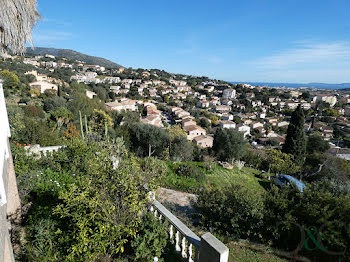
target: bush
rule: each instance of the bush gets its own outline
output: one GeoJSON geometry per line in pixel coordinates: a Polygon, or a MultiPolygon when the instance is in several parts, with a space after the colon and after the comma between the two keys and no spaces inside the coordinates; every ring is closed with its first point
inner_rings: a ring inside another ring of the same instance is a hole
{"type": "MultiPolygon", "coordinates": [[[[331,186],[324,182],[322,183],[308,184],[306,189],[301,193],[295,189],[287,187],[281,190],[273,186],[269,194],[266,195],[265,205],[266,213],[264,221],[265,233],[265,241],[271,241],[276,247],[293,251],[301,241],[300,234],[300,229],[295,225],[300,225],[305,232],[313,226],[319,230],[323,225],[322,236],[322,244],[330,251],[341,251],[350,246],[350,236],[345,227],[349,225],[350,219],[350,195],[332,193],[331,186]]],[[[314,248],[310,251],[302,249],[301,255],[305,255],[313,261],[347,261],[340,258],[350,257],[350,252],[346,250],[347,253],[342,256],[336,256],[328,254],[318,248],[314,248]]]]}
{"type": "Polygon", "coordinates": [[[127,248],[126,253],[130,253],[133,255],[127,255],[128,259],[131,261],[141,262],[146,261],[153,261],[154,256],[158,256],[159,262],[165,261],[161,257],[163,254],[169,238],[168,232],[167,223],[162,223],[154,217],[153,213],[147,213],[142,217],[142,222],[140,226],[140,230],[137,234],[136,238],[131,241],[127,248]]]}
{"type": "Polygon", "coordinates": [[[190,162],[176,163],[168,162],[168,169],[166,174],[161,184],[165,187],[177,190],[193,193],[199,192],[205,185],[206,181],[206,168],[204,163],[190,162]]]}
{"type": "Polygon", "coordinates": [[[225,235],[234,238],[247,238],[256,240],[260,238],[259,233],[263,225],[264,211],[264,205],[263,198],[258,196],[253,192],[248,190],[241,186],[237,185],[232,185],[219,189],[215,188],[211,190],[205,190],[199,193],[198,200],[195,207],[198,212],[195,216],[199,218],[202,226],[221,235],[225,235]]]}

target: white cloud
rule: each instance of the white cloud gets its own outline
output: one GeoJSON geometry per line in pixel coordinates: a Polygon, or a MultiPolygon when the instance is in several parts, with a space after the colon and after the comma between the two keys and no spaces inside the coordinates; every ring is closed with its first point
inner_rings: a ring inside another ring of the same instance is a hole
{"type": "Polygon", "coordinates": [[[59,41],[62,41],[70,39],[73,35],[72,34],[68,32],[54,31],[41,31],[39,32],[34,32],[32,37],[34,45],[38,46],[39,45],[48,45],[54,44],[59,41]]]}
{"type": "Polygon", "coordinates": [[[294,47],[290,49],[281,51],[278,52],[269,56],[262,57],[246,63],[252,71],[256,71],[256,76],[264,77],[264,81],[268,79],[276,81],[279,80],[298,82],[322,81],[327,82],[350,82],[350,77],[348,68],[350,68],[350,42],[338,42],[318,43],[306,41],[299,41],[294,43],[294,47]]]}

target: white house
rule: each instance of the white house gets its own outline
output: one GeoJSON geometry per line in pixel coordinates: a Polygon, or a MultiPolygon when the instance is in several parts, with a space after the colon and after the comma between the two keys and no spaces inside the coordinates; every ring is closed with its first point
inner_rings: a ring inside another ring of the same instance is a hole
{"type": "Polygon", "coordinates": [[[223,92],[223,98],[226,99],[231,99],[235,98],[236,94],[236,90],[232,89],[225,89],[223,92]]]}
{"type": "Polygon", "coordinates": [[[234,129],[236,128],[236,123],[232,121],[227,120],[223,120],[222,122],[221,120],[219,124],[221,128],[234,129]]]}
{"type": "Polygon", "coordinates": [[[43,81],[36,81],[29,84],[31,88],[38,90],[40,93],[44,93],[47,90],[53,90],[57,91],[58,90],[58,86],[55,84],[43,81]]]}
{"type": "Polygon", "coordinates": [[[250,135],[250,129],[252,129],[248,126],[243,124],[238,124],[240,125],[236,125],[236,130],[242,133],[243,133],[244,137],[247,137],[245,136],[250,135]]]}

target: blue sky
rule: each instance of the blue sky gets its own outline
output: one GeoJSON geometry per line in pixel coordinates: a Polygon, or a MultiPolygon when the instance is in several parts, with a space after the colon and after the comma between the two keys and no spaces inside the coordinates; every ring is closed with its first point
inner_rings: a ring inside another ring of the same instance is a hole
{"type": "Polygon", "coordinates": [[[43,18],[33,30],[33,40],[35,46],[73,49],[91,55],[107,58],[124,66],[136,68],[159,68],[170,72],[209,76],[213,78],[234,81],[294,82],[298,83],[317,82],[339,83],[350,82],[350,0],[277,0],[213,1],[201,0],[151,1],[137,0],[132,1],[104,0],[97,1],[87,0],[70,0],[50,1],[38,0],[38,9],[43,18]]]}

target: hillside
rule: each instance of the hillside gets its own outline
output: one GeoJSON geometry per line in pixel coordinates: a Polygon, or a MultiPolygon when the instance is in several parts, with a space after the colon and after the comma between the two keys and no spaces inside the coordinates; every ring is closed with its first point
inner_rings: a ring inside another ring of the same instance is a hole
{"type": "Polygon", "coordinates": [[[76,60],[82,61],[88,64],[94,64],[110,68],[118,68],[122,66],[118,64],[104,58],[87,55],[73,50],[67,49],[46,48],[42,47],[34,47],[34,49],[33,49],[29,47],[28,46],[26,51],[28,54],[41,55],[49,54],[58,57],[64,57],[76,60]]]}

